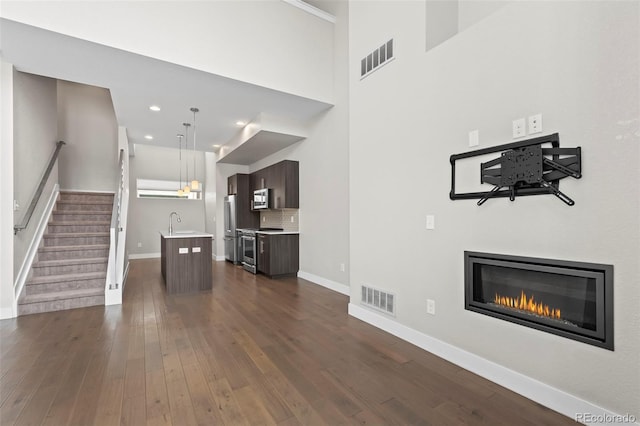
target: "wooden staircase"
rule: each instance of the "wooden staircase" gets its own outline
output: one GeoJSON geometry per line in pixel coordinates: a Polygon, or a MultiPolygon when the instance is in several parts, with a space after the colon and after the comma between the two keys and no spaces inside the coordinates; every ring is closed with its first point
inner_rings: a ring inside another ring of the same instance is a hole
{"type": "Polygon", "coordinates": [[[104,296],[110,239],[109,232],[114,195],[106,193],[76,192],[61,191],[53,211],[28,278],[18,302],[18,315],[22,315],[70,309],[104,304],[104,296]]]}

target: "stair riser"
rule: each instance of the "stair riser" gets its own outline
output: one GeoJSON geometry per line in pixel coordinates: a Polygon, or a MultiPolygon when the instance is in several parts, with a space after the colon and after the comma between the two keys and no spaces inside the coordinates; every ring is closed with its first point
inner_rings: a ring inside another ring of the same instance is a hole
{"type": "Polygon", "coordinates": [[[77,273],[100,272],[106,271],[107,267],[107,262],[103,263],[97,263],[79,264],[41,267],[35,266],[32,269],[34,278],[35,277],[54,275],[60,275],[77,273]]]}
{"type": "Polygon", "coordinates": [[[70,250],[48,251],[43,251],[38,253],[38,259],[43,261],[52,260],[77,259],[89,258],[93,258],[108,257],[108,249],[87,249],[85,250],[70,250]]]}
{"type": "Polygon", "coordinates": [[[113,194],[76,194],[60,193],[60,200],[64,201],[85,202],[92,202],[96,201],[101,202],[113,202],[114,196],[113,194]]]}
{"type": "Polygon", "coordinates": [[[56,211],[82,211],[93,212],[98,211],[106,213],[111,213],[112,209],[112,204],[95,204],[89,203],[85,204],[73,203],[62,203],[58,202],[56,205],[56,211]]]}
{"type": "Polygon", "coordinates": [[[57,212],[59,213],[53,212],[53,220],[59,222],[66,222],[89,221],[111,221],[111,210],[107,213],[103,213],[75,214],[68,214],[57,212]]]}
{"type": "Polygon", "coordinates": [[[24,289],[25,295],[30,295],[46,293],[57,291],[82,290],[91,288],[96,289],[105,287],[106,277],[99,279],[92,279],[73,281],[39,284],[26,284],[24,289]]]}
{"type": "Polygon", "coordinates": [[[45,235],[44,242],[45,247],[54,246],[68,246],[81,245],[104,244],[109,244],[109,236],[74,237],[59,237],[54,234],[49,235],[45,235]]]}
{"type": "Polygon", "coordinates": [[[18,304],[18,315],[25,315],[45,312],[49,312],[93,306],[104,305],[104,295],[98,296],[85,297],[47,302],[42,302],[23,305],[18,304]]]}
{"type": "Polygon", "coordinates": [[[79,224],[69,225],[54,225],[48,224],[48,232],[52,234],[57,233],[71,233],[94,232],[109,232],[111,226],[107,225],[83,225],[79,224]]]}

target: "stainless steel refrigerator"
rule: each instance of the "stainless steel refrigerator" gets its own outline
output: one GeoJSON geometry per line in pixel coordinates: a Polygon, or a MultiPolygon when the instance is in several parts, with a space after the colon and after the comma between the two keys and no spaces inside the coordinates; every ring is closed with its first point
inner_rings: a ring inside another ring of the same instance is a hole
{"type": "Polygon", "coordinates": [[[230,195],[225,197],[224,202],[224,225],[225,233],[224,237],[225,255],[225,259],[236,264],[241,262],[238,249],[239,243],[236,227],[237,210],[236,197],[235,195],[230,195]]]}

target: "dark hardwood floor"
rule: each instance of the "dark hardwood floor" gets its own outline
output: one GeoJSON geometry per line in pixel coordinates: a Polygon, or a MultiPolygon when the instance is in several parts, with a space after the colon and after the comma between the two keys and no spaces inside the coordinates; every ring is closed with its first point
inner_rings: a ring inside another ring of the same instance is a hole
{"type": "Polygon", "coordinates": [[[26,316],[0,322],[0,425],[91,425],[197,424],[252,425],[328,425],[351,424],[392,425],[553,425],[576,424],[567,418],[347,315],[348,298],[297,278],[269,280],[223,262],[214,262],[213,290],[196,294],[167,296],[163,287],[159,260],[132,260],[122,306],[88,308],[26,316]]]}

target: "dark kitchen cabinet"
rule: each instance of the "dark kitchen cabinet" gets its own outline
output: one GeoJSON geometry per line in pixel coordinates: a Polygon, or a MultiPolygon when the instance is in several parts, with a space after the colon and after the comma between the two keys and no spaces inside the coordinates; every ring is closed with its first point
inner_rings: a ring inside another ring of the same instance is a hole
{"type": "Polygon", "coordinates": [[[259,220],[260,222],[259,212],[252,211],[251,206],[251,202],[253,198],[253,192],[250,188],[250,175],[246,174],[236,174],[228,177],[228,195],[236,195],[236,228],[255,228],[259,227],[259,220]]]}
{"type": "Polygon", "coordinates": [[[257,233],[258,240],[257,247],[258,254],[257,258],[258,262],[257,269],[261,272],[270,277],[274,277],[288,275],[296,275],[299,269],[299,234],[263,234],[257,233]]]}
{"type": "Polygon", "coordinates": [[[238,176],[237,174],[228,177],[228,184],[227,195],[237,195],[238,181],[238,176]]]}
{"type": "Polygon", "coordinates": [[[299,162],[290,160],[285,160],[257,171],[251,174],[250,185],[252,193],[255,189],[271,188],[270,204],[270,208],[274,209],[299,208],[299,162]]]}

